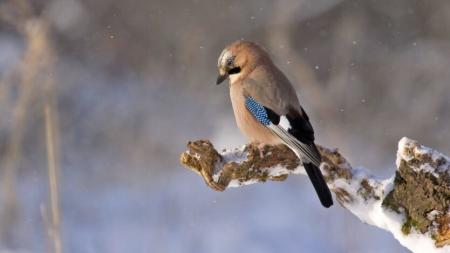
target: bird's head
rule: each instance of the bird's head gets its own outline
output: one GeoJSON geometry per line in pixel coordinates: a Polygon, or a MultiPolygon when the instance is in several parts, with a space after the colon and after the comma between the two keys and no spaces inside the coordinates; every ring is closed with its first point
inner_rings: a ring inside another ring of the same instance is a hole
{"type": "Polygon", "coordinates": [[[223,50],[218,59],[218,65],[219,75],[217,79],[217,84],[221,83],[228,78],[236,78],[242,75],[250,73],[257,65],[266,59],[268,59],[267,54],[263,49],[254,43],[246,41],[240,40],[229,45],[223,50]]]}

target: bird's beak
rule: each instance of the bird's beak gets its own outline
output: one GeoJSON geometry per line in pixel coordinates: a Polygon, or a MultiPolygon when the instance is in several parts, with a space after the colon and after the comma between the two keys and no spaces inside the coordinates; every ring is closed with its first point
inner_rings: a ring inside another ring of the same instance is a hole
{"type": "Polygon", "coordinates": [[[229,75],[227,69],[225,68],[219,68],[219,76],[217,78],[216,84],[218,85],[222,83],[223,81],[227,79],[229,75]]]}
{"type": "Polygon", "coordinates": [[[223,73],[225,74],[219,74],[219,75],[216,82],[217,85],[221,84],[222,82],[228,78],[228,73],[223,73]]]}

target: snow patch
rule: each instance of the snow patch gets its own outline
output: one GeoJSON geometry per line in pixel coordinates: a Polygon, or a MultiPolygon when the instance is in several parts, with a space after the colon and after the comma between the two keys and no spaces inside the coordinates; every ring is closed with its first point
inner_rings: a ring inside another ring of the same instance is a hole
{"type": "Polygon", "coordinates": [[[396,163],[398,169],[402,160],[410,161],[416,157],[425,156],[429,156],[432,160],[428,163],[424,163],[419,166],[415,166],[411,163],[410,166],[415,172],[425,171],[423,172],[429,173],[438,178],[439,176],[438,172],[448,171],[446,172],[450,174],[450,166],[449,164],[450,158],[434,150],[424,146],[418,145],[415,141],[410,139],[404,136],[399,142],[398,147],[396,163]],[[440,165],[436,167],[437,164],[441,164],[440,165]]]}
{"type": "MultiPolygon", "coordinates": [[[[404,246],[413,252],[442,253],[450,253],[450,246],[437,248],[434,241],[431,236],[432,230],[424,234],[412,228],[409,234],[405,235],[402,231],[402,227],[406,220],[404,213],[398,213],[386,208],[382,205],[384,198],[393,190],[395,176],[382,180],[376,178],[372,176],[363,168],[351,168],[350,164],[347,164],[348,168],[352,173],[351,179],[337,178],[333,182],[329,183],[329,187],[337,193],[339,189],[348,194],[341,195],[342,205],[365,223],[381,228],[389,232],[404,246]]],[[[414,141],[404,137],[399,141],[396,162],[398,168],[403,161],[410,161],[421,156],[427,156],[431,158],[429,163],[421,163],[415,167],[413,164],[408,164],[416,171],[426,172],[438,177],[438,171],[450,171],[449,158],[444,156],[433,150],[419,145],[414,141]]],[[[289,174],[306,174],[302,164],[293,170],[289,170],[282,166],[278,165],[273,167],[264,169],[268,174],[269,177],[276,177],[289,174]]],[[[244,146],[243,148],[222,152],[223,162],[233,161],[239,163],[246,161],[247,157],[244,146]]],[[[232,180],[227,187],[238,187],[259,182],[259,179],[253,179],[248,181],[232,180]]],[[[427,218],[433,221],[440,213],[435,210],[428,213],[427,218]]],[[[219,178],[219,174],[213,176],[216,182],[219,178]]]]}
{"type": "Polygon", "coordinates": [[[239,149],[237,148],[233,150],[224,150],[220,155],[222,156],[223,160],[224,163],[229,162],[234,162],[238,164],[240,164],[245,161],[247,160],[247,156],[248,156],[247,152],[244,151],[246,146],[244,145],[239,149]]]}
{"type": "MultiPolygon", "coordinates": [[[[392,233],[395,238],[404,246],[413,252],[418,252],[439,253],[450,252],[450,247],[437,248],[434,241],[431,237],[430,232],[423,234],[413,229],[411,231],[408,235],[403,234],[402,227],[405,222],[405,218],[404,214],[400,214],[385,208],[382,205],[382,201],[386,195],[394,188],[394,177],[384,180],[374,188],[375,195],[382,196],[378,201],[372,198],[367,201],[362,198],[357,192],[359,186],[358,179],[348,182],[342,179],[336,180],[333,187],[340,187],[346,190],[352,197],[359,196],[350,203],[343,203],[345,207],[365,223],[379,227],[392,233]]],[[[435,216],[436,212],[432,212],[431,215],[435,216]]]]}

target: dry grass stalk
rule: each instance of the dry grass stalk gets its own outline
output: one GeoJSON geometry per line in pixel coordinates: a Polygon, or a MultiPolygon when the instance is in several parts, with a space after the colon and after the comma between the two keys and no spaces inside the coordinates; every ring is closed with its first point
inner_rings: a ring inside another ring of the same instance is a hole
{"type": "Polygon", "coordinates": [[[50,207],[50,218],[45,217],[44,222],[47,227],[53,248],[52,252],[58,253],[62,252],[60,233],[60,219],[58,182],[59,162],[59,138],[57,112],[55,97],[55,83],[52,75],[55,57],[49,38],[48,25],[43,17],[34,17],[32,7],[28,1],[21,0],[0,3],[0,19],[11,25],[22,35],[26,45],[21,62],[0,80],[0,104],[7,110],[11,111],[11,122],[0,126],[11,129],[0,164],[2,169],[2,216],[0,226],[0,233],[1,243],[8,247],[13,239],[11,232],[18,217],[18,202],[16,194],[16,187],[17,165],[21,158],[23,141],[26,126],[30,123],[31,111],[35,104],[43,106],[43,112],[48,171],[50,207]],[[13,89],[17,90],[17,98],[13,99],[13,89]]]}

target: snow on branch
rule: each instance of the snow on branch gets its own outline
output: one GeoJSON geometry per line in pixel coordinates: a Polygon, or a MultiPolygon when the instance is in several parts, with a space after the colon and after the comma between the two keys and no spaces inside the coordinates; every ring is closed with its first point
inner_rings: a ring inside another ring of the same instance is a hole
{"type": "MultiPolygon", "coordinates": [[[[330,189],[335,195],[338,202],[365,223],[387,230],[404,246],[416,253],[450,252],[450,158],[423,146],[406,137],[400,140],[398,147],[395,175],[390,178],[383,180],[374,177],[364,170],[353,168],[337,150],[318,146],[323,158],[321,168],[330,189]]],[[[300,162],[292,151],[284,145],[257,147],[259,145],[251,144],[231,150],[216,151],[212,144],[205,139],[187,143],[188,151],[181,154],[181,163],[203,177],[207,185],[214,190],[222,191],[229,187],[237,187],[269,180],[276,181],[283,181],[291,174],[306,174],[300,162]]]]}

